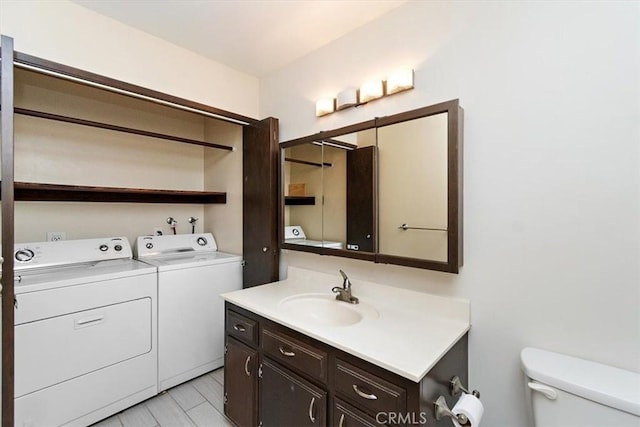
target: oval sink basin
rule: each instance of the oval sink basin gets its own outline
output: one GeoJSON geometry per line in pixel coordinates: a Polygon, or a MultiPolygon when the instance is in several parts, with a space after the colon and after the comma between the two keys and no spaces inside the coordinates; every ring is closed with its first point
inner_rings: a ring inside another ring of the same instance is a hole
{"type": "Polygon", "coordinates": [[[322,326],[347,326],[355,324],[365,319],[377,319],[379,316],[378,311],[365,303],[351,304],[345,302],[337,301],[334,295],[328,294],[301,294],[285,298],[279,304],[280,308],[300,320],[322,326]]]}

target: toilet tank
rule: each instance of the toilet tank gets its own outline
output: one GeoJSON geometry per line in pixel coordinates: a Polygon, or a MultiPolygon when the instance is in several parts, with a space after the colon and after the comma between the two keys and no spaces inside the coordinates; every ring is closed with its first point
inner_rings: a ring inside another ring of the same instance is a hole
{"type": "Polygon", "coordinates": [[[533,348],[525,348],[521,353],[522,368],[525,374],[527,393],[536,427],[640,427],[640,374],[569,356],[533,348]]]}

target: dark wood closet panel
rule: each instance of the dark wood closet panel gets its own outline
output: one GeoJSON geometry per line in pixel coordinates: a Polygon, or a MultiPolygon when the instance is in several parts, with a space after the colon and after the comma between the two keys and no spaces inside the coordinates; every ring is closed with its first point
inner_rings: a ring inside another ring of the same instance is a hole
{"type": "MultiPolygon", "coordinates": [[[[1,97],[0,101],[3,107],[1,114],[2,142],[1,148],[2,160],[2,178],[1,189],[4,196],[1,203],[2,219],[2,371],[2,411],[0,415],[3,427],[11,427],[14,423],[14,310],[13,304],[14,298],[14,264],[13,257],[14,235],[14,136],[13,119],[14,97],[14,76],[13,61],[2,60],[0,76],[1,84],[1,97]]],[[[1,40],[1,54],[3,58],[14,58],[13,39],[2,35],[1,40]]]]}
{"type": "Polygon", "coordinates": [[[376,243],[375,234],[375,178],[376,146],[370,146],[352,150],[347,152],[346,162],[347,166],[346,190],[347,198],[346,204],[347,228],[347,249],[369,252],[374,252],[376,243]]]}
{"type": "Polygon", "coordinates": [[[279,173],[278,120],[274,118],[267,118],[260,122],[259,126],[245,126],[243,133],[243,255],[245,262],[243,284],[245,288],[267,283],[277,281],[279,276],[279,266],[278,225],[280,204],[279,193],[279,173]]]}

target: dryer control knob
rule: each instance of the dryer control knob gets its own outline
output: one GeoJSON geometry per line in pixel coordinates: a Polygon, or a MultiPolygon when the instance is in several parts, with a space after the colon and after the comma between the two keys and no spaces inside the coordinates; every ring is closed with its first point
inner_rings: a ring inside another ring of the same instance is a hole
{"type": "Polygon", "coordinates": [[[15,255],[15,259],[20,262],[27,262],[33,259],[34,255],[33,251],[29,249],[20,249],[16,251],[15,255]]]}
{"type": "Polygon", "coordinates": [[[108,250],[108,246],[105,244],[103,244],[99,246],[99,250],[103,252],[106,252],[108,250]]]}
{"type": "Polygon", "coordinates": [[[115,251],[121,251],[122,249],[122,245],[118,245],[120,244],[114,246],[115,251]]]}
{"type": "Polygon", "coordinates": [[[207,243],[207,239],[203,237],[199,237],[197,240],[197,243],[201,246],[206,246],[208,242],[207,243]]]}
{"type": "Polygon", "coordinates": [[[153,248],[153,244],[149,242],[150,243],[146,243],[145,247],[148,249],[152,249],[153,248]]]}

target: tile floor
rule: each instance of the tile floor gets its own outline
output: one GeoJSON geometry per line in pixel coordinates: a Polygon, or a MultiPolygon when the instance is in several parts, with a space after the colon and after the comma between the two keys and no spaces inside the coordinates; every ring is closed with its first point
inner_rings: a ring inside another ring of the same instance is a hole
{"type": "Polygon", "coordinates": [[[191,426],[202,427],[232,427],[233,425],[223,414],[223,390],[224,372],[222,368],[170,389],[166,392],[149,399],[135,406],[93,425],[92,427],[187,427],[191,426]]]}

